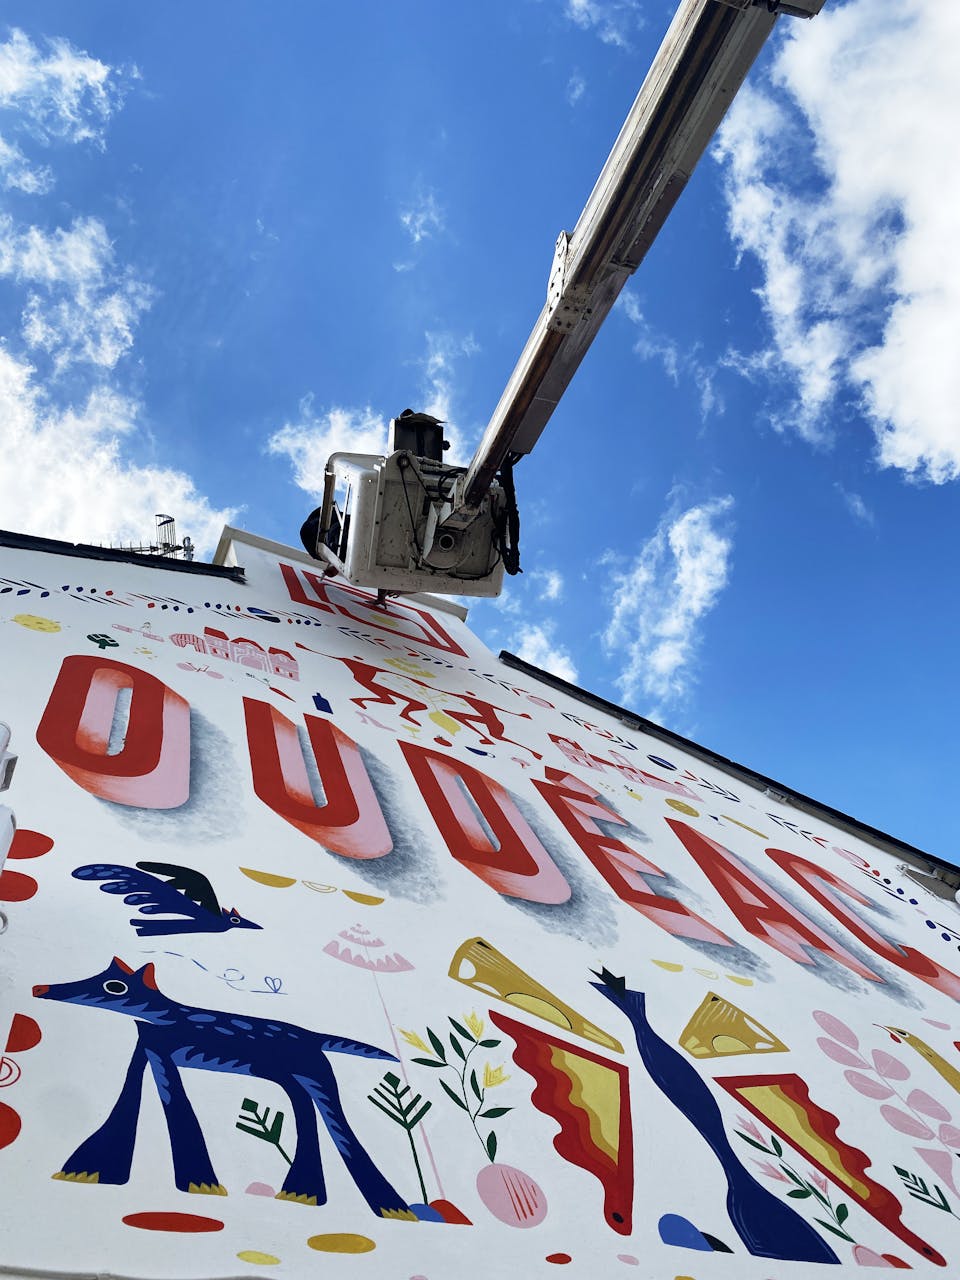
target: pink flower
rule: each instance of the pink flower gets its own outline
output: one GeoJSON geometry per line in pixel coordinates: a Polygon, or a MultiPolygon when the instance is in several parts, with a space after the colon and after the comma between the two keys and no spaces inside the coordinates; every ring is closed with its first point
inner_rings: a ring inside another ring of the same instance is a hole
{"type": "Polygon", "coordinates": [[[763,1141],[763,1135],[755,1123],[751,1120],[741,1115],[738,1119],[741,1128],[758,1141],[763,1141]]]}
{"type": "Polygon", "coordinates": [[[815,1171],[811,1171],[810,1176],[810,1180],[820,1191],[826,1193],[828,1185],[827,1180],[823,1175],[815,1171]]]}
{"type": "Polygon", "coordinates": [[[767,1161],[754,1160],[753,1162],[758,1166],[763,1174],[772,1179],[784,1182],[790,1182],[789,1178],[780,1170],[767,1161]]]}

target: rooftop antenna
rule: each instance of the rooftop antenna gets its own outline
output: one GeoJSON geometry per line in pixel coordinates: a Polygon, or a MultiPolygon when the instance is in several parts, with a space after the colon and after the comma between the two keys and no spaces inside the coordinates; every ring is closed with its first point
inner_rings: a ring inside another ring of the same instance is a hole
{"type": "Polygon", "coordinates": [[[185,561],[193,561],[195,553],[195,547],[191,538],[187,535],[178,543],[174,516],[163,513],[156,513],[156,540],[150,544],[120,546],[116,548],[137,555],[157,555],[167,558],[176,558],[181,555],[185,561]]]}

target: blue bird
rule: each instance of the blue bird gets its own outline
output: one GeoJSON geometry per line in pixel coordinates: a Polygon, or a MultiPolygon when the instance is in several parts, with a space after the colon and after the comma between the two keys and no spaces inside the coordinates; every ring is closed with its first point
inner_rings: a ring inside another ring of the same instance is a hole
{"type": "Polygon", "coordinates": [[[603,967],[592,986],[623,1012],[632,1023],[642,1061],[654,1084],[698,1131],[721,1165],[728,1184],[726,1206],[731,1223],[751,1255],[775,1259],[837,1264],[841,1261],[822,1237],[802,1217],[763,1187],[742,1165],[728,1140],[718,1104],[696,1069],[652,1029],[646,1014],[644,993],[627,988],[624,977],[616,977],[603,967]]]}
{"type": "Polygon", "coordinates": [[[72,873],[75,878],[100,882],[103,892],[122,895],[126,905],[137,907],[140,916],[166,915],[181,918],[161,920],[129,920],[139,936],[154,937],[179,933],[220,932],[235,928],[260,929],[260,925],[245,919],[234,909],[221,908],[209,879],[194,869],[174,864],[144,861],[137,863],[135,868],[114,864],[89,864],[76,868],[72,873]]]}

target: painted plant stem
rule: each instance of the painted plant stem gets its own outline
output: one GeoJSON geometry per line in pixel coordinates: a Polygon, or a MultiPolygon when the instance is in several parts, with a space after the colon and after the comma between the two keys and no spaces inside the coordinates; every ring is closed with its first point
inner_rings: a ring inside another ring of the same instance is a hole
{"type": "Polygon", "coordinates": [[[845,1203],[833,1204],[826,1179],[821,1176],[818,1183],[811,1178],[803,1178],[783,1157],[783,1148],[776,1136],[770,1135],[770,1146],[763,1144],[759,1130],[750,1121],[751,1136],[739,1129],[736,1131],[739,1137],[757,1149],[775,1157],[779,1163],[780,1173],[768,1162],[760,1166],[762,1171],[779,1180],[794,1182],[794,1187],[787,1193],[790,1198],[799,1199],[815,1198],[831,1218],[831,1223],[820,1218],[814,1220],[851,1244],[857,1244],[856,1239],[850,1235],[845,1225],[849,1215],[849,1208],[845,1203]]]}
{"type": "Polygon", "coordinates": [[[370,1102],[406,1131],[419,1183],[423,1202],[427,1202],[427,1192],[420,1163],[413,1136],[413,1130],[418,1126],[432,1106],[430,1101],[424,1102],[420,1094],[411,1094],[410,1085],[401,1085],[400,1079],[395,1073],[387,1072],[380,1083],[368,1097],[370,1102]]]}
{"type": "Polygon", "coordinates": [[[241,1131],[261,1139],[276,1147],[279,1153],[289,1165],[292,1165],[292,1159],[283,1148],[280,1141],[284,1120],[284,1112],[276,1111],[271,1122],[270,1117],[270,1108],[264,1107],[261,1115],[257,1101],[246,1097],[242,1103],[240,1116],[235,1127],[241,1131]]]}
{"type": "Polygon", "coordinates": [[[502,1041],[495,1038],[483,1038],[485,1023],[474,1012],[460,1022],[451,1017],[447,1018],[453,1029],[448,1038],[456,1060],[449,1060],[445,1044],[432,1029],[427,1028],[428,1045],[417,1033],[400,1030],[406,1041],[414,1047],[431,1056],[414,1058],[413,1062],[440,1070],[449,1069],[454,1073],[459,1087],[455,1088],[441,1078],[440,1083],[447,1095],[458,1108],[466,1112],[484,1153],[491,1162],[495,1161],[498,1146],[496,1133],[491,1129],[485,1140],[476,1122],[481,1118],[494,1120],[508,1113],[512,1107],[486,1107],[486,1091],[509,1080],[502,1067],[485,1063],[481,1077],[469,1061],[478,1048],[490,1049],[498,1047],[502,1041]],[[469,1045],[465,1050],[462,1041],[469,1045]]]}

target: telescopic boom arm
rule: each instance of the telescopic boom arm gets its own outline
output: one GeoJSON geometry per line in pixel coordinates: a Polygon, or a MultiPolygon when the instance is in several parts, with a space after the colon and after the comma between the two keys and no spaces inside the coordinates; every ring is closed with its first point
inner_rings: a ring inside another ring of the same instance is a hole
{"type": "Polygon", "coordinates": [[[462,505],[447,523],[467,522],[509,454],[530,453],[629,276],[637,269],[657,235],[781,13],[810,17],[820,11],[824,0],[797,0],[779,4],[761,0],[683,0],[572,234],[559,235],[545,303],[492,416],[465,478],[462,505]]]}

